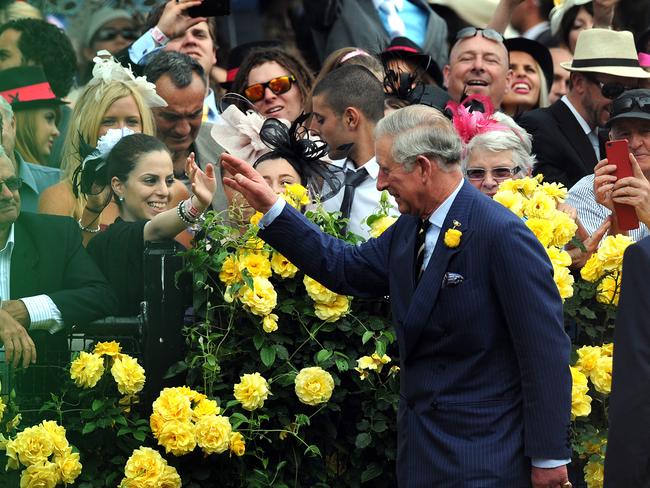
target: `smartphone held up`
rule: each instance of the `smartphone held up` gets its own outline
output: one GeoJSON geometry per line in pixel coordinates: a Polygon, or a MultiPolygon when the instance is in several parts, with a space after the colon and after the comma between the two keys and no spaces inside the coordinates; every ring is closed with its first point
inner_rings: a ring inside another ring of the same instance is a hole
{"type": "MultiPolygon", "coordinates": [[[[631,162],[629,157],[628,140],[620,140],[608,141],[606,144],[606,151],[608,162],[616,166],[616,170],[614,174],[617,179],[633,176],[633,172],[631,162]]],[[[633,206],[625,204],[615,204],[615,211],[618,227],[622,230],[630,230],[639,228],[639,221],[635,210],[633,206]]]]}
{"type": "Polygon", "coordinates": [[[203,17],[226,16],[230,14],[230,0],[203,0],[201,4],[195,7],[190,8],[186,11],[190,17],[203,17]]]}

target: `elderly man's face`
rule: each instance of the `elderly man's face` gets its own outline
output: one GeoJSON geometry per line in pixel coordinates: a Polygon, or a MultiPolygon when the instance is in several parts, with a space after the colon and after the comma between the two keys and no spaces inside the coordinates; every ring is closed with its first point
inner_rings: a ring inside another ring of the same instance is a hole
{"type": "Polygon", "coordinates": [[[16,177],[16,172],[13,164],[5,154],[0,157],[0,182],[2,182],[0,189],[0,229],[5,229],[16,221],[20,212],[20,199],[19,190],[10,190],[5,182],[9,179],[16,177]]]}
{"type": "Polygon", "coordinates": [[[450,54],[449,64],[444,69],[444,79],[450,95],[455,101],[460,101],[464,93],[471,94],[480,94],[490,97],[496,108],[500,106],[510,83],[511,73],[509,69],[508,53],[504,45],[479,35],[459,41],[454,47],[450,54]]]}
{"type": "Polygon", "coordinates": [[[380,168],[377,181],[377,189],[380,191],[387,190],[395,199],[400,213],[421,216],[424,210],[423,206],[425,199],[421,198],[423,186],[419,177],[417,171],[407,172],[402,164],[398,163],[393,159],[392,152],[392,146],[393,138],[389,136],[384,136],[376,141],[375,148],[377,162],[380,168]]]}
{"type": "Polygon", "coordinates": [[[648,176],[650,176],[650,120],[638,119],[621,119],[613,122],[610,136],[614,139],[627,139],[630,152],[634,155],[642,171],[648,176]]]}

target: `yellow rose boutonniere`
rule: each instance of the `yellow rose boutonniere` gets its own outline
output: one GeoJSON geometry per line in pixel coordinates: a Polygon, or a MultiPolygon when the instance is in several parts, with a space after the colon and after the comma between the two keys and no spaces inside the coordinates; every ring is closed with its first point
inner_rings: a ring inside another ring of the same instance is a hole
{"type": "Polygon", "coordinates": [[[460,245],[462,234],[462,232],[457,228],[461,225],[458,221],[454,220],[452,228],[448,229],[445,233],[444,238],[444,243],[447,247],[452,248],[456,248],[460,245]]]}

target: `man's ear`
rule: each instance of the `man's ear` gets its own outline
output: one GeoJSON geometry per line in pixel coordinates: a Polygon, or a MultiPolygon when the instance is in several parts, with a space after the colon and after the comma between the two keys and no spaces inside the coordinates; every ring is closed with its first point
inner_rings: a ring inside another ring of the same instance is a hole
{"type": "Polygon", "coordinates": [[[450,64],[449,66],[448,64],[444,66],[443,71],[443,86],[446,88],[450,87],[449,86],[449,80],[450,68],[450,64]]]}
{"type": "Polygon", "coordinates": [[[437,165],[436,161],[424,155],[418,155],[416,158],[414,171],[418,171],[418,177],[424,182],[430,179],[433,171],[434,170],[433,165],[437,165]]]}
{"type": "Polygon", "coordinates": [[[347,129],[352,131],[357,130],[360,124],[361,120],[363,116],[359,109],[352,107],[347,107],[343,113],[342,119],[344,124],[347,129]]]}

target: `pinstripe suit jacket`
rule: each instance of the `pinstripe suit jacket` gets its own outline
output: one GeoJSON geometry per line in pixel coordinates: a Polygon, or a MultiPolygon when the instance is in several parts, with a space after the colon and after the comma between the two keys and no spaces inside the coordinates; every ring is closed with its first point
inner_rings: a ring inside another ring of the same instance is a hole
{"type": "Polygon", "coordinates": [[[404,215],[379,238],[356,247],[322,234],[289,206],[259,235],[314,279],[336,292],[367,297],[390,295],[393,318],[397,332],[401,365],[400,405],[398,419],[398,477],[401,487],[530,487],[530,458],[562,459],[570,457],[569,434],[571,399],[571,380],[569,370],[570,343],[562,324],[562,303],[552,277],[552,267],[541,244],[515,215],[465,183],[453,202],[430,261],[417,287],[414,282],[413,266],[418,217],[404,215]],[[462,224],[461,245],[453,249],[444,246],[443,235],[455,219],[462,224]],[[465,281],[454,287],[441,285],[447,272],[461,274],[465,281]]]}

